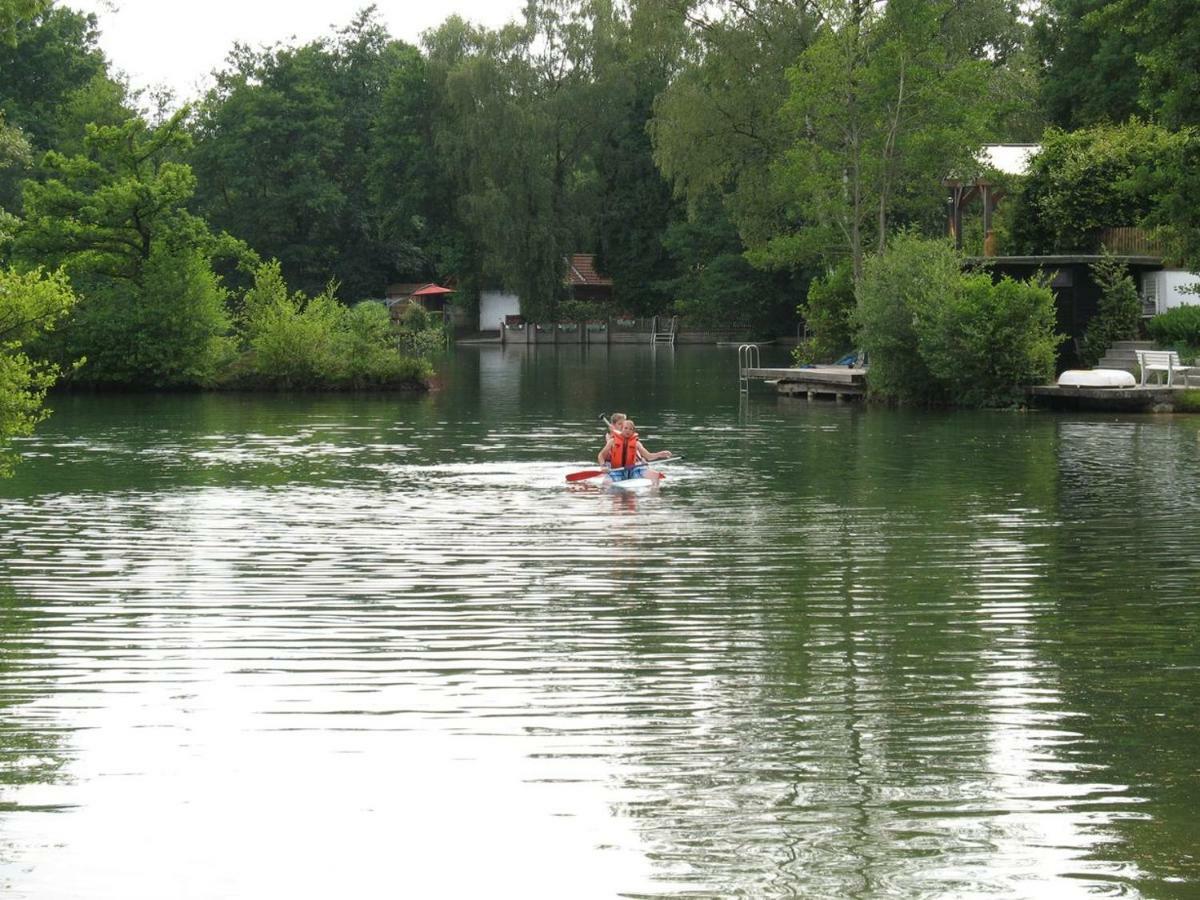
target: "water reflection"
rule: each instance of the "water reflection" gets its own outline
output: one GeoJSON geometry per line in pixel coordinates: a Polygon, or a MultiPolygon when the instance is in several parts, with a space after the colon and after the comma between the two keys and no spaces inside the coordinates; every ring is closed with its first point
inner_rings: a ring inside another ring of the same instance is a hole
{"type": "Polygon", "coordinates": [[[487,348],[455,360],[435,398],[92,399],[50,421],[0,504],[0,565],[36,619],[6,623],[0,705],[53,750],[54,815],[3,809],[0,879],[12,896],[426,896],[1057,896],[1107,891],[1181,897],[1200,880],[1188,842],[1196,795],[1195,560],[1183,548],[1200,535],[1193,499],[1172,500],[1154,468],[1165,467],[1175,488],[1197,483],[1194,430],[1054,417],[945,415],[737,398],[732,354],[571,346],[548,353],[487,348]],[[669,467],[662,489],[641,495],[568,486],[563,475],[595,458],[598,412],[625,406],[686,459],[669,467]]]}

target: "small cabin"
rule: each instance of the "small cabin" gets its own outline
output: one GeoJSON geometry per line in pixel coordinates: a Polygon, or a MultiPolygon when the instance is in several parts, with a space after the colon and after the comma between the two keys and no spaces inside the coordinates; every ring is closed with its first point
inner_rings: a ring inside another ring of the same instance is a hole
{"type": "Polygon", "coordinates": [[[415,303],[423,307],[427,313],[434,314],[440,317],[447,317],[450,297],[455,293],[454,288],[444,287],[431,282],[421,283],[397,283],[388,286],[385,292],[385,303],[391,311],[391,318],[398,321],[408,303],[415,303]]]}
{"type": "Polygon", "coordinates": [[[585,302],[610,303],[613,295],[613,280],[597,271],[594,254],[572,254],[567,260],[568,265],[565,279],[572,299],[585,302]]]}

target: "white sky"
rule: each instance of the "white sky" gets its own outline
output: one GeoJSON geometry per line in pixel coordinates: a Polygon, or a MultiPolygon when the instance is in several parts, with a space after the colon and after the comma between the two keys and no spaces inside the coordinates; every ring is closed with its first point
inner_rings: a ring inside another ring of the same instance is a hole
{"type": "MultiPolygon", "coordinates": [[[[285,0],[60,0],[62,5],[97,14],[101,33],[99,43],[114,69],[125,72],[134,88],[167,85],[183,100],[197,96],[208,83],[207,75],[221,66],[235,41],[255,46],[276,43],[305,43],[343,28],[370,0],[324,0],[320,2],[285,0]]],[[[454,13],[483,26],[496,27],[520,15],[524,0],[377,0],[378,16],[394,37],[416,44],[422,31],[435,27],[454,13]]]]}

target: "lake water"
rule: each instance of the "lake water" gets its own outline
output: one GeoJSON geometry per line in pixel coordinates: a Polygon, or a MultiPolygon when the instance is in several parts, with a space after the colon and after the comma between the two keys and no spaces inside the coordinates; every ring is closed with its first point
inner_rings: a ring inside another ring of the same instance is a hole
{"type": "Polygon", "coordinates": [[[763,387],[739,398],[734,348],[571,347],[460,347],[446,365],[440,390],[426,397],[61,396],[0,495],[0,893],[7,898],[653,897],[1196,896],[1200,893],[1200,417],[1089,417],[1031,413],[929,413],[779,399],[763,387]],[[675,450],[661,490],[637,497],[566,485],[567,472],[592,467],[603,436],[599,412],[629,411],[650,450],[675,450]]]}

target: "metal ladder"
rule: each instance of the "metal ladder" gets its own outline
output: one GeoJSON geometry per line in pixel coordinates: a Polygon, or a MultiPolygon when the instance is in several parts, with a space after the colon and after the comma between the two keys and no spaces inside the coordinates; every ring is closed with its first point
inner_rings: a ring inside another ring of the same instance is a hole
{"type": "Polygon", "coordinates": [[[750,381],[749,370],[761,368],[760,361],[760,351],[757,344],[743,344],[738,347],[739,391],[748,394],[750,381]]]}
{"type": "Polygon", "coordinates": [[[666,331],[659,331],[659,316],[654,316],[652,321],[651,342],[656,345],[662,343],[668,344],[674,347],[676,334],[677,316],[671,317],[666,331]]]}

